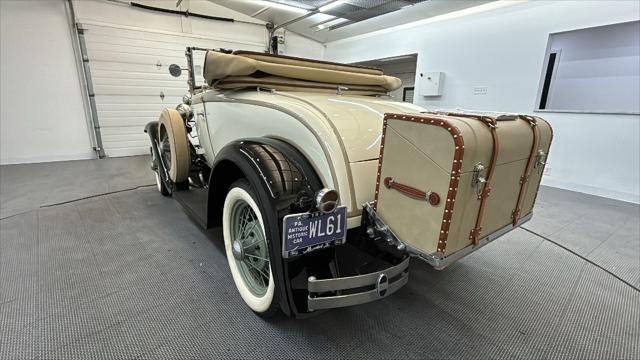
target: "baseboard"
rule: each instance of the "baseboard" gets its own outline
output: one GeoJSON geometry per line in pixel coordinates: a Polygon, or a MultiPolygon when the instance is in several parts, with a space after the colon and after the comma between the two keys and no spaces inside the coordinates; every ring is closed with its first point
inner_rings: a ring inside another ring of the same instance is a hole
{"type": "Polygon", "coordinates": [[[617,190],[595,187],[581,184],[577,184],[560,180],[546,177],[543,177],[542,185],[578,192],[613,199],[636,204],[640,204],[640,194],[634,193],[636,194],[617,191],[617,190]]]}
{"type": "Polygon", "coordinates": [[[8,165],[19,164],[36,163],[53,162],[62,161],[79,160],[96,159],[97,157],[95,153],[93,151],[89,152],[76,154],[62,154],[39,156],[15,157],[0,158],[0,165],[8,165]]]}

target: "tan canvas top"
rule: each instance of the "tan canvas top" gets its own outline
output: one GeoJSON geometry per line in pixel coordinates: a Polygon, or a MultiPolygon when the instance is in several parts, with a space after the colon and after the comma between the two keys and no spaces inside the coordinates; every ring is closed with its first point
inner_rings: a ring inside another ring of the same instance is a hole
{"type": "Polygon", "coordinates": [[[370,93],[383,93],[397,89],[401,86],[401,80],[395,77],[384,75],[381,70],[373,68],[352,66],[342,64],[250,52],[237,52],[230,54],[214,51],[208,51],[205,60],[203,75],[209,85],[218,88],[235,88],[242,87],[263,86],[277,89],[281,87],[289,89],[293,88],[318,89],[334,89],[338,86],[346,87],[348,91],[354,91],[370,93]]]}

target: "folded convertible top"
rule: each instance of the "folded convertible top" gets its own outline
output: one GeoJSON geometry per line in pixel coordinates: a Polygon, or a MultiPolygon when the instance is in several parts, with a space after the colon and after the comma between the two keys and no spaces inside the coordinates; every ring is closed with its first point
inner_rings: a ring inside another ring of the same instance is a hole
{"type": "Polygon", "coordinates": [[[216,88],[236,88],[262,86],[282,90],[292,90],[335,91],[339,85],[346,91],[363,94],[370,94],[385,93],[401,87],[401,82],[398,78],[384,75],[381,70],[374,68],[347,65],[335,63],[253,52],[239,51],[229,54],[216,51],[208,51],[205,60],[203,75],[209,85],[216,88]]]}

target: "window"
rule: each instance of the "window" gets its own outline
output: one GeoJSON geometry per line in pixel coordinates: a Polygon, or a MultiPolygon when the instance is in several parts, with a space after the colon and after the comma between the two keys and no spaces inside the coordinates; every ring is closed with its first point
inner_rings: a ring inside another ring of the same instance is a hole
{"type": "Polygon", "coordinates": [[[640,21],[629,22],[552,34],[550,35],[542,73],[536,108],[541,111],[640,114],[640,21]]]}

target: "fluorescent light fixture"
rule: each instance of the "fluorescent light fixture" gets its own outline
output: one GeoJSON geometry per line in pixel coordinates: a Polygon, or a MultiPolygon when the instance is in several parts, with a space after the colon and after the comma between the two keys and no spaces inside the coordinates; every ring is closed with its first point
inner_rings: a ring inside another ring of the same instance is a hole
{"type": "Polygon", "coordinates": [[[348,21],[348,19],[342,18],[338,18],[331,20],[317,25],[314,28],[315,31],[319,31],[342,23],[348,21]]]}
{"type": "Polygon", "coordinates": [[[308,13],[309,11],[305,9],[280,3],[263,0],[255,0],[251,2],[258,5],[259,5],[282,10],[304,14],[308,13]]]}
{"type": "Polygon", "coordinates": [[[340,5],[344,3],[344,1],[340,0],[336,0],[320,7],[318,10],[321,12],[325,12],[340,5]]]}
{"type": "Polygon", "coordinates": [[[334,20],[332,20],[324,24],[325,25],[329,27],[332,26],[340,24],[344,22],[348,21],[348,19],[342,18],[338,18],[334,20]]]}
{"type": "Polygon", "coordinates": [[[337,44],[339,43],[348,42],[379,35],[428,24],[457,18],[494,10],[505,7],[521,4],[526,2],[529,0],[499,0],[468,8],[416,21],[379,30],[334,41],[329,43],[337,44]]]}

